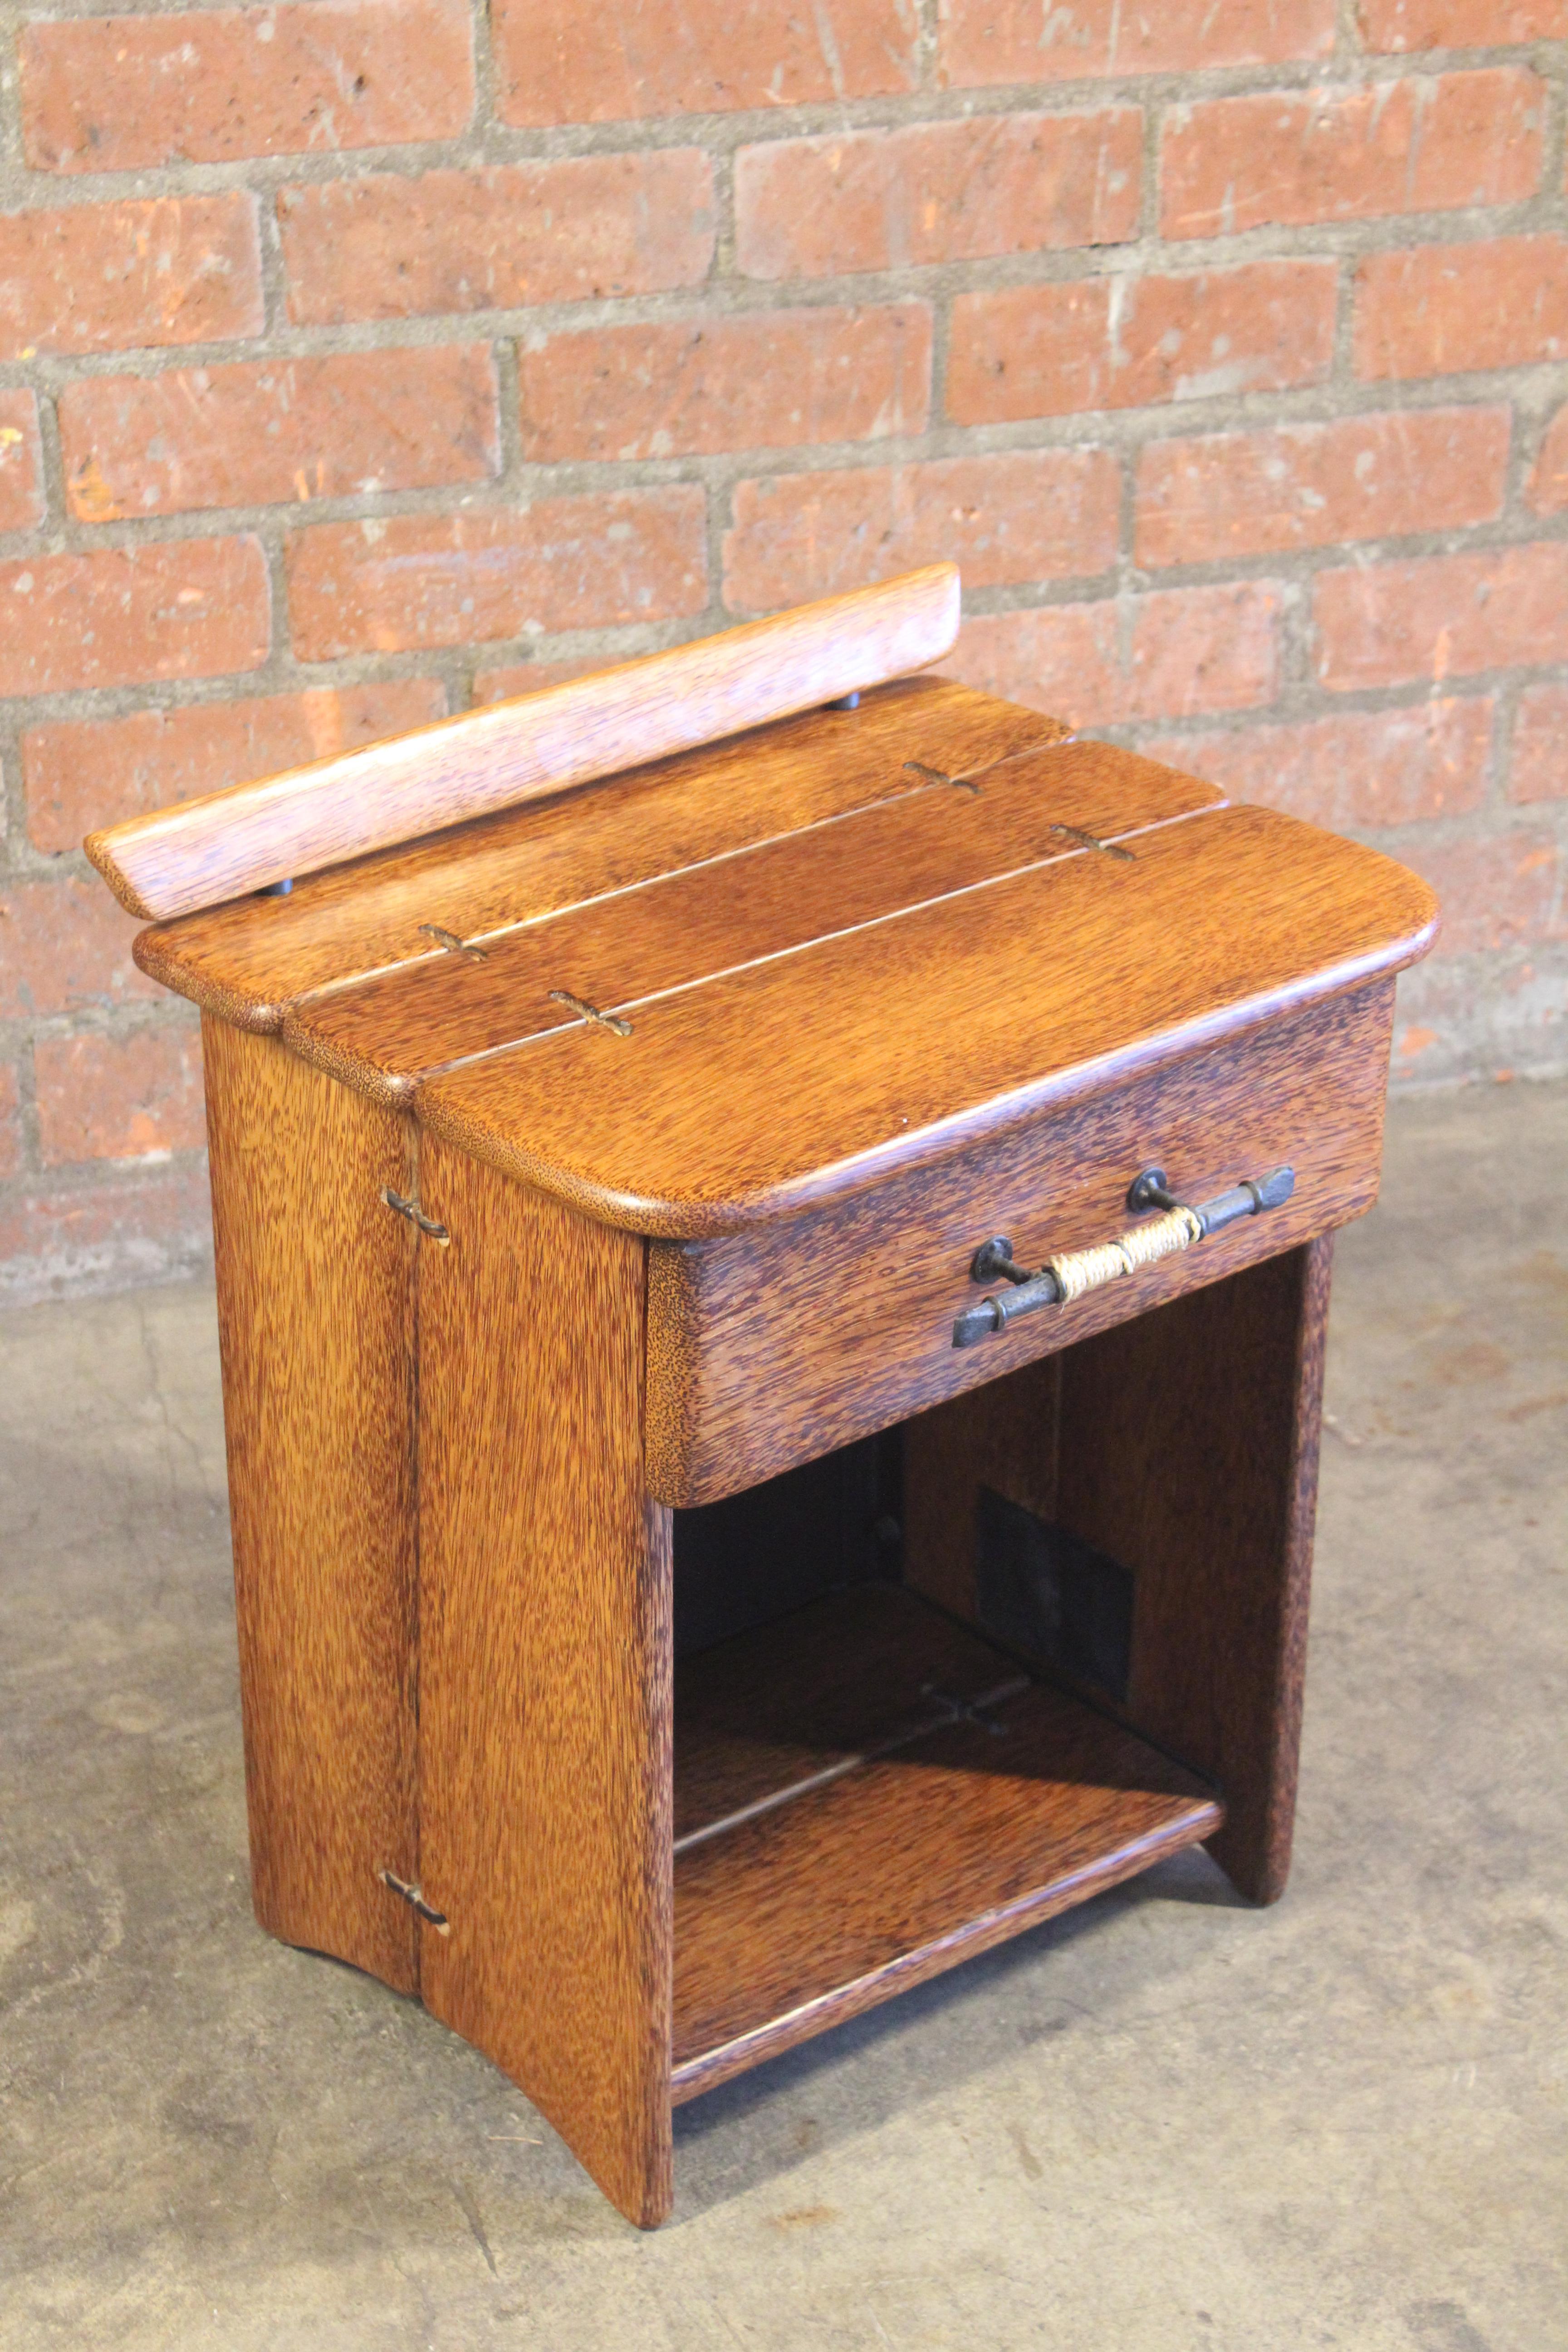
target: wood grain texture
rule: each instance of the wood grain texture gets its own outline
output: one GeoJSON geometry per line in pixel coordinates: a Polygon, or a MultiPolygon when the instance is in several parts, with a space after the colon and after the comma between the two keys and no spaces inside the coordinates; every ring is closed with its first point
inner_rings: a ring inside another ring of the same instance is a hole
{"type": "Polygon", "coordinates": [[[463,940],[489,935],[909,792],[920,780],[904,768],[910,757],[958,775],[1023,747],[1066,737],[1062,723],[937,677],[905,679],[868,693],[858,710],[822,709],[717,744],[300,880],[289,897],[254,896],[157,926],[138,936],[133,953],[152,978],[246,1028],[276,1030],[292,1001],[366,973],[436,961],[443,952],[422,926],[432,923],[463,940]]]}
{"type": "MultiPolygon", "coordinates": [[[[1033,1687],[985,1708],[986,1722],[957,1720],[681,1852],[675,1862],[674,2099],[684,2100],[1096,1893],[1216,1829],[1224,1809],[1200,1780],[1064,1694],[1033,1687]]],[[[876,1678],[878,1635],[873,1622],[857,1643],[829,1617],[823,1631],[844,1669],[858,1654],[876,1678]]],[[[700,1727],[677,1737],[677,1773],[694,1768],[700,1727]]],[[[768,1633],[746,1638],[765,1648],[768,1633]]]]}
{"type": "Polygon", "coordinates": [[[290,1008],[281,1034],[293,1051],[384,1101],[408,1097],[422,1076],[576,1024],[580,1018],[552,992],[565,991],[604,1011],[635,1013],[644,1002],[1009,873],[1075,855],[1083,834],[1138,845],[1146,828],[1218,803],[1218,793],[1178,772],[1098,743],[1054,746],[988,771],[973,793],[906,774],[902,795],[489,939],[479,952],[449,953],[307,1000],[290,1008]]]}
{"type": "Polygon", "coordinates": [[[940,1725],[951,1712],[948,1701],[972,1702],[1017,1676],[1012,1663],[989,1644],[944,1619],[899,1586],[873,1580],[830,1594],[755,1632],[724,1642],[680,1663],[675,1679],[675,1836],[681,1841],[814,1775],[839,1769],[860,1752],[940,1725]]]}
{"type": "Polygon", "coordinates": [[[86,851],[129,912],[154,920],[179,915],[546,793],[553,793],[784,717],[927,666],[952,649],[959,625],[959,574],[953,564],[939,564],[433,726],[261,782],[241,784],[89,835],[86,851]]]}
{"type": "Polygon", "coordinates": [[[942,1402],[1364,1213],[1376,1196],[1394,996],[1392,981],[1380,981],[1192,1056],[1113,1093],[959,1154],[940,1170],[901,1176],[819,1215],[698,1244],[656,1244],[649,1255],[648,1473],[652,1490],[669,1504],[704,1503],[942,1402]],[[951,1346],[952,1318],[978,1296],[967,1268],[980,1241],[1005,1233],[1027,1264],[1111,1236],[1126,1224],[1125,1192],[1134,1174],[1152,1161],[1163,1165],[1181,1196],[1201,1201],[1243,1174],[1285,1163],[1298,1171],[1291,1202],[1060,1308],[1043,1308],[968,1350],[951,1346]]]}
{"type": "Polygon", "coordinates": [[[452,1236],[422,1265],[420,1318],[421,1804],[423,1889],[450,1923],[447,1936],[425,1928],[421,1989],[427,2007],[489,2055],[536,2103],[623,2213],[646,2227],[668,2211],[671,1801],[669,1515],[646,1502],[642,1469],[643,1246],[633,1237],[595,1231],[569,1211],[437,1144],[421,1152],[420,1199],[452,1236]]]}
{"type": "Polygon", "coordinates": [[[1061,1522],[1135,1571],[1132,1668],[1126,1718],[1213,1777],[1226,1793],[1226,1821],[1208,1843],[1240,1891],[1260,1904],[1278,1899],[1289,1873],[1301,1714],[1331,1240],[1328,1235],[1089,1340],[1063,1361],[1058,1509],[1061,1522]]]}
{"type": "Polygon", "coordinates": [[[1129,1085],[1156,1067],[1415,960],[1432,940],[1436,904],[1424,881],[1379,855],[1269,810],[1218,807],[1145,833],[1128,859],[1089,850],[625,1011],[636,1028],[629,1044],[585,1023],[424,1084],[416,1114],[432,1131],[612,1224],[675,1239],[734,1230],[841,1199],[1058,1108],[1129,1085]]]}
{"type": "Polygon", "coordinates": [[[982,1485],[1050,1523],[1057,1517],[1058,1451],[1062,1354],[1042,1358],[909,1420],[903,1430],[903,1570],[907,1583],[957,1616],[972,1622],[975,1617],[976,1512],[982,1485]]]}
{"type": "Polygon", "coordinates": [[[414,1230],[380,1201],[383,1185],[405,1186],[415,1137],[409,1124],[335,1087],[268,1040],[207,1020],[203,1031],[254,1898],[258,1920],[274,1935],[353,1962],[405,1992],[418,1986],[414,1915],[379,1879],[384,1867],[410,1883],[419,1875],[416,1812],[416,1628],[414,1502],[414,1230]]]}

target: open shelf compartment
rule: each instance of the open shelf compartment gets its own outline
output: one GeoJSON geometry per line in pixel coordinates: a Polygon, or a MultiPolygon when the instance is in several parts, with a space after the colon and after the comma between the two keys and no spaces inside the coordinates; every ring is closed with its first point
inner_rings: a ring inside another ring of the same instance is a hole
{"type": "Polygon", "coordinates": [[[1273,1901],[1288,1869],[1310,1545],[1311,1482],[1328,1255],[1316,1245],[1262,1262],[758,1486],[672,1517],[676,1664],[672,2093],[683,2100],[1200,1842],[1248,1901],[1273,1901]]]}
{"type": "Polygon", "coordinates": [[[677,1672],[673,2095],[678,2103],[1215,1832],[1225,1815],[1215,1790],[1115,1722],[1025,1674],[1014,1659],[900,1585],[868,1580],[686,1658],[677,1672]]]}

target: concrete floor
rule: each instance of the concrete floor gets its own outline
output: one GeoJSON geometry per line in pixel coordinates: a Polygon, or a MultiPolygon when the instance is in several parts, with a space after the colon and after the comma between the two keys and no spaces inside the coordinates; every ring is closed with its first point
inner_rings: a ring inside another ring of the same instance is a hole
{"type": "Polygon", "coordinates": [[[1190,1854],[680,2113],[676,2221],[646,2238],[620,2221],[518,2092],[422,2011],[346,1969],[269,1943],[249,1916],[214,1317],[205,1285],[27,1310],[0,1321],[0,2346],[380,2352],[592,2347],[1119,2352],[1552,2352],[1568,2345],[1568,1889],[1563,1865],[1568,1636],[1568,1087],[1511,1085],[1404,1101],[1393,1113],[1384,1204],[1340,1244],[1297,1871],[1284,1904],[1260,1916],[1234,1904],[1205,1858],[1190,1854]]]}

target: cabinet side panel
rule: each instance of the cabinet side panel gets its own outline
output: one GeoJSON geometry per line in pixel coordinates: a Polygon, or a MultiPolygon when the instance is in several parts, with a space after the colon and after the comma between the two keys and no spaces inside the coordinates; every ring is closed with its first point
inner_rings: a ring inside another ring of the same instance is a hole
{"type": "Polygon", "coordinates": [[[903,1432],[903,1566],[906,1580],[952,1613],[971,1622],[976,1619],[976,1514],[981,1487],[987,1486],[1045,1520],[1055,1519],[1057,1505],[1057,1465],[1061,1357],[1047,1357],[910,1419],[903,1432]]]}
{"type": "Polygon", "coordinates": [[[1219,1782],[1227,1819],[1210,1848],[1240,1890],[1258,1902],[1282,1893],[1289,1867],[1301,1713],[1331,1236],[1324,1236],[1083,1343],[1063,1361],[1058,1514],[1068,1528],[1133,1570],[1136,1584],[1129,1720],[1219,1782]]]}
{"type": "Polygon", "coordinates": [[[416,1797],[416,1645],[413,1450],[413,1229],[381,1200],[383,1186],[405,1184],[409,1125],[312,1071],[277,1044],[205,1016],[203,1031],[254,1898],[259,1922],[280,1938],[353,1962],[404,1992],[417,1989],[417,1948],[411,1912],[378,1875],[418,1876],[416,1797]]]}
{"type": "Polygon", "coordinates": [[[594,1226],[574,1213],[426,1136],[422,1146],[421,1202],[452,1236],[421,1265],[420,1408],[422,1864],[424,1894],[448,1925],[423,1929],[422,1991],[429,2009],[482,2049],[526,2091],[624,2213],[647,2226],[669,2210],[672,1849],[669,1514],[645,1498],[642,1439],[646,1253],[639,1238],[594,1226]]]}

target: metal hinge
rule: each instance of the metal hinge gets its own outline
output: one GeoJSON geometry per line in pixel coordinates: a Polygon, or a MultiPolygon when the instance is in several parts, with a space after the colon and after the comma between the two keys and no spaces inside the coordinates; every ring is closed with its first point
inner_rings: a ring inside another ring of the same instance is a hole
{"type": "Polygon", "coordinates": [[[447,1918],[426,1901],[419,1886],[404,1882],[389,1870],[384,1868],[378,1873],[381,1882],[408,1904],[420,1917],[444,1936],[450,1934],[450,1926],[447,1918]]]}

